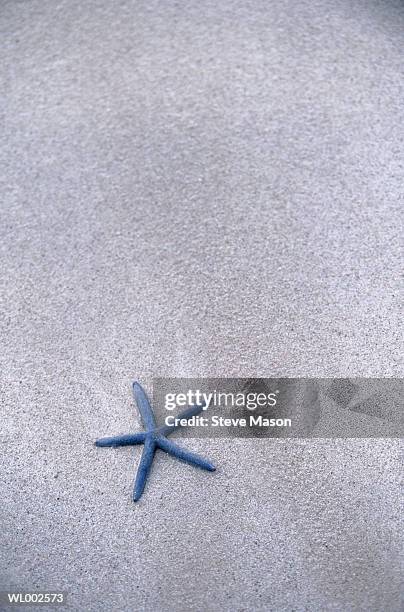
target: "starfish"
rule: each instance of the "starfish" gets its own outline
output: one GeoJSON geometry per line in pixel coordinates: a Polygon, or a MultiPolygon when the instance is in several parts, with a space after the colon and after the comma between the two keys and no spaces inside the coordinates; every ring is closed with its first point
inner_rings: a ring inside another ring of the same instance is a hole
{"type": "MultiPolygon", "coordinates": [[[[138,501],[143,493],[148,475],[153,461],[155,451],[158,448],[181,460],[209,471],[215,471],[215,466],[211,463],[198,455],[182,448],[176,444],[168,440],[166,436],[170,434],[179,425],[168,425],[157,427],[154,414],[148,398],[143,388],[138,382],[134,382],[132,386],[135,399],[145,427],[145,432],[127,434],[98,439],[94,444],[99,447],[114,447],[144,444],[144,448],[138,468],[133,493],[133,501],[138,501]]],[[[179,415],[177,419],[188,419],[199,414],[203,410],[204,404],[189,407],[179,415]]]]}

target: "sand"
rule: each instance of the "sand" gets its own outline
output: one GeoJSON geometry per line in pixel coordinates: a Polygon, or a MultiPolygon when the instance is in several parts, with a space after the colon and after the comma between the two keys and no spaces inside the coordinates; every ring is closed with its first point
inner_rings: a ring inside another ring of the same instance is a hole
{"type": "Polygon", "coordinates": [[[403,165],[403,4],[397,1],[302,0],[197,2],[36,0],[29,2],[3,1],[0,14],[5,121],[1,130],[0,166],[3,172],[1,215],[1,486],[0,588],[68,591],[68,611],[295,611],[394,612],[400,610],[400,564],[402,560],[399,495],[400,443],[396,440],[180,440],[183,444],[217,462],[217,473],[204,473],[159,453],[142,500],[134,505],[130,496],[139,449],[95,449],[95,438],[141,427],[131,398],[130,383],[137,378],[150,392],[153,376],[399,376],[403,374],[399,283],[403,165]]]}

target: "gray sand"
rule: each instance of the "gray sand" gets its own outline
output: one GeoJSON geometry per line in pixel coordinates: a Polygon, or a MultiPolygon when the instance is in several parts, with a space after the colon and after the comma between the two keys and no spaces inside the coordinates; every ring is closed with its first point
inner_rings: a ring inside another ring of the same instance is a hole
{"type": "Polygon", "coordinates": [[[216,474],[204,473],[159,453],[143,499],[135,506],[130,498],[139,449],[95,449],[91,443],[101,435],[133,430],[141,426],[129,392],[134,377],[150,388],[153,376],[402,376],[399,291],[404,104],[402,36],[404,11],[401,1],[350,0],[192,1],[186,3],[154,1],[3,0],[1,10],[2,65],[5,70],[5,122],[0,132],[3,179],[1,211],[1,310],[2,448],[0,588],[68,590],[70,611],[159,611],[398,611],[400,607],[400,443],[394,440],[286,441],[186,439],[180,442],[217,462],[216,474]]]}

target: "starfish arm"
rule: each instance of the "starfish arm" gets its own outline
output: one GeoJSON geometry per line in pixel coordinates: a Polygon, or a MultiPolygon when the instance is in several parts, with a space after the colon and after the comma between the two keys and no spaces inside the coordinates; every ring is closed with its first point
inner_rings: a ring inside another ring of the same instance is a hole
{"type": "Polygon", "coordinates": [[[181,448],[176,444],[162,437],[158,437],[156,440],[158,447],[181,460],[210,471],[215,471],[216,468],[213,464],[196,454],[181,448]]]}
{"type": "Polygon", "coordinates": [[[142,432],[142,433],[120,435],[112,437],[103,438],[96,440],[95,445],[99,447],[114,447],[132,445],[140,444],[144,442],[146,434],[142,432]]]}
{"type": "Polygon", "coordinates": [[[144,425],[147,430],[151,430],[155,428],[156,424],[153,412],[148,398],[144,390],[140,384],[135,381],[132,386],[133,392],[134,397],[138,406],[144,425]]]}
{"type": "MultiPolygon", "coordinates": [[[[189,407],[177,416],[176,419],[188,419],[201,413],[203,409],[204,405],[197,405],[189,407]]],[[[158,433],[164,436],[168,435],[180,426],[178,423],[173,425],[165,425],[158,429],[158,433]]]]}
{"type": "Polygon", "coordinates": [[[144,490],[148,474],[150,470],[153,459],[156,446],[155,441],[149,437],[146,437],[145,439],[143,452],[141,458],[138,468],[134,487],[133,496],[133,501],[138,501],[140,498],[144,490]]]}

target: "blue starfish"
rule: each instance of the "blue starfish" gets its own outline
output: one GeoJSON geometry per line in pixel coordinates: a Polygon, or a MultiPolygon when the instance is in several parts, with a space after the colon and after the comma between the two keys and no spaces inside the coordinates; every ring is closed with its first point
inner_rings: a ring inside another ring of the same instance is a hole
{"type": "MultiPolygon", "coordinates": [[[[148,474],[150,470],[156,448],[158,448],[186,462],[210,471],[215,471],[215,466],[203,458],[180,447],[166,438],[178,425],[167,425],[157,428],[155,418],[149,400],[142,386],[138,382],[133,382],[133,393],[141,415],[146,431],[138,433],[121,435],[99,439],[94,443],[99,447],[114,447],[132,445],[145,444],[139,465],[134,486],[133,500],[138,502],[144,490],[148,474]]],[[[197,405],[188,408],[179,415],[177,419],[188,419],[200,413],[203,409],[203,405],[197,405]]]]}

